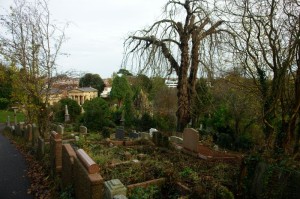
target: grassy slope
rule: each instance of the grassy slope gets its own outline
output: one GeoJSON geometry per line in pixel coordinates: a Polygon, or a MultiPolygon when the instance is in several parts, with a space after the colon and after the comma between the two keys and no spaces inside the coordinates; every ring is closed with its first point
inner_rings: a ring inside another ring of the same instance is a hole
{"type": "MultiPolygon", "coordinates": [[[[0,110],[0,123],[5,123],[7,119],[8,114],[10,117],[10,122],[13,123],[14,121],[14,112],[12,111],[0,110]]],[[[17,113],[17,120],[18,122],[23,121],[25,121],[25,117],[23,113],[17,113]]]]}

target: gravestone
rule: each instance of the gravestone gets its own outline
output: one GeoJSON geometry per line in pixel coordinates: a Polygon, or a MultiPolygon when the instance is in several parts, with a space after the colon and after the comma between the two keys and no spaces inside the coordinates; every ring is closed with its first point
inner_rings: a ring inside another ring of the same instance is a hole
{"type": "Polygon", "coordinates": [[[45,143],[44,139],[40,136],[39,135],[38,142],[37,157],[40,161],[44,156],[45,152],[45,143]]]}
{"type": "Polygon", "coordinates": [[[32,141],[32,126],[33,125],[29,124],[27,126],[27,132],[25,136],[25,139],[28,141],[32,141]]]}
{"type": "Polygon", "coordinates": [[[115,138],[118,140],[123,140],[125,135],[124,130],[123,128],[117,128],[116,131],[115,138]]]}
{"type": "Polygon", "coordinates": [[[39,131],[37,126],[35,125],[37,124],[32,124],[32,145],[35,146],[37,145],[39,135],[39,131]]]}
{"type": "Polygon", "coordinates": [[[64,127],[62,125],[58,125],[56,130],[58,134],[59,134],[63,135],[64,133],[64,127]]]}
{"type": "Polygon", "coordinates": [[[142,139],[150,139],[150,137],[149,133],[145,132],[140,132],[139,134],[142,139]]]}
{"type": "Polygon", "coordinates": [[[188,150],[194,152],[198,152],[199,138],[199,134],[195,129],[191,128],[185,128],[183,134],[183,147],[188,150]]]}
{"type": "Polygon", "coordinates": [[[10,126],[10,116],[7,116],[7,121],[6,125],[9,126],[10,126]]]}
{"type": "Polygon", "coordinates": [[[130,132],[129,136],[130,138],[135,139],[139,138],[139,133],[135,132],[137,131],[133,131],[131,132],[130,132]]]}
{"type": "Polygon", "coordinates": [[[21,131],[20,124],[17,124],[15,127],[15,131],[14,135],[21,136],[21,131]]]}
{"type": "Polygon", "coordinates": [[[23,122],[19,122],[20,130],[20,134],[23,138],[24,137],[25,123],[23,122]]]}
{"type": "Polygon", "coordinates": [[[113,179],[109,181],[107,181],[104,183],[105,187],[105,196],[104,198],[108,199],[112,199],[117,195],[122,195],[126,196],[127,188],[123,185],[119,179],[113,179]]]}
{"type": "Polygon", "coordinates": [[[83,126],[80,126],[80,134],[87,134],[87,127],[83,126]]]}

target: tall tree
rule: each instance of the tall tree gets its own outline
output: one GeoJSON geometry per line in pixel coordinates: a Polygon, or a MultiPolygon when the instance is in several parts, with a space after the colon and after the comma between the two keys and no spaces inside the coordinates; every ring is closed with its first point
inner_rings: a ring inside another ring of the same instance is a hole
{"type": "Polygon", "coordinates": [[[52,83],[51,78],[55,70],[56,64],[56,60],[60,53],[61,46],[65,38],[64,31],[55,25],[50,18],[50,12],[48,6],[47,1],[43,0],[38,0],[31,2],[23,0],[15,0],[14,5],[10,7],[9,14],[1,17],[1,26],[0,41],[2,45],[1,52],[7,60],[15,65],[14,84],[15,88],[17,87],[18,93],[14,92],[15,100],[24,105],[26,112],[28,122],[37,122],[40,128],[42,135],[47,129],[50,113],[49,109],[47,105],[49,99],[51,86],[52,83]]]}
{"type": "MultiPolygon", "coordinates": [[[[287,152],[291,147],[291,143],[295,138],[296,122],[298,121],[300,104],[299,90],[300,74],[299,55],[300,17],[299,13],[300,5],[298,0],[285,0],[281,1],[273,0],[232,0],[227,6],[234,22],[232,26],[232,31],[236,33],[236,39],[233,46],[236,60],[245,68],[247,72],[253,79],[259,91],[258,96],[262,106],[262,119],[266,140],[266,147],[271,148],[272,138],[276,136],[275,147],[279,149],[284,148],[287,152]]],[[[299,136],[296,141],[299,142],[299,136]]]]}
{"type": "Polygon", "coordinates": [[[110,95],[112,99],[117,99],[118,103],[118,108],[121,108],[122,104],[125,99],[126,96],[132,96],[132,93],[131,88],[125,76],[123,74],[122,76],[116,75],[113,80],[112,84],[112,88],[110,94],[110,95]],[[129,94],[131,95],[128,95],[129,94]]]}
{"type": "Polygon", "coordinates": [[[98,96],[100,96],[100,95],[104,89],[105,85],[104,86],[104,82],[101,77],[97,74],[86,73],[83,77],[80,78],[79,82],[79,86],[82,87],[92,87],[98,90],[98,96]]]}
{"type": "Polygon", "coordinates": [[[210,42],[216,38],[219,33],[223,32],[221,28],[223,21],[214,16],[214,2],[210,3],[206,1],[192,0],[168,0],[165,7],[164,18],[155,22],[149,28],[137,31],[127,39],[125,43],[126,49],[126,60],[132,60],[132,64],[137,64],[141,72],[147,72],[167,74],[175,73],[178,78],[178,90],[177,95],[178,99],[177,122],[177,130],[182,131],[190,121],[191,115],[192,100],[195,94],[195,87],[199,65],[204,65],[205,59],[204,55],[206,50],[211,50],[217,42],[210,42]]]}

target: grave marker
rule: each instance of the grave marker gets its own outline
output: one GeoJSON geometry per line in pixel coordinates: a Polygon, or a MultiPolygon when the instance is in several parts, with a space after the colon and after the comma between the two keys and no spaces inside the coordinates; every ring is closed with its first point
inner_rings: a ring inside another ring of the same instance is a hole
{"type": "Polygon", "coordinates": [[[185,128],[183,134],[183,147],[188,150],[194,152],[198,152],[199,138],[199,134],[195,129],[191,128],[185,128]]]}

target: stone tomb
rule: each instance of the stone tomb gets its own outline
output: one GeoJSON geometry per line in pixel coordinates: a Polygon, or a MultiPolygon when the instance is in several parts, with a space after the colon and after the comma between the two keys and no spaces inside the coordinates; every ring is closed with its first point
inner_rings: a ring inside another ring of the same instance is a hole
{"type": "Polygon", "coordinates": [[[183,147],[188,150],[194,152],[198,152],[199,138],[199,134],[195,129],[191,128],[185,128],[183,134],[183,147]]]}
{"type": "Polygon", "coordinates": [[[44,139],[40,136],[39,135],[38,141],[37,156],[37,158],[41,160],[44,156],[45,152],[45,143],[44,139]]]}

